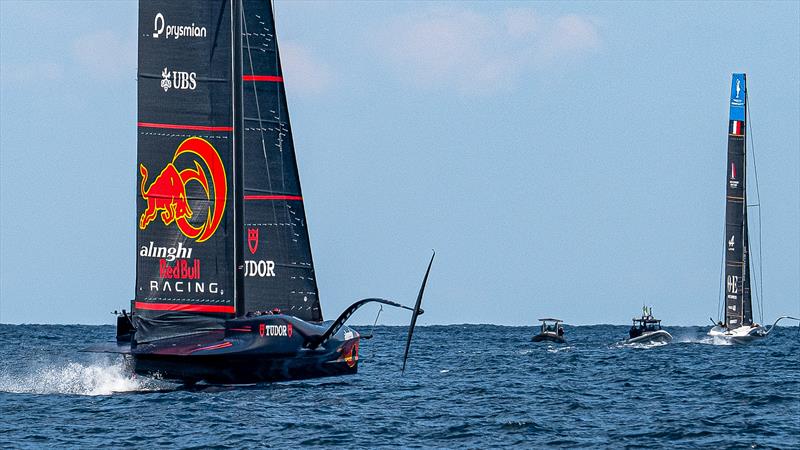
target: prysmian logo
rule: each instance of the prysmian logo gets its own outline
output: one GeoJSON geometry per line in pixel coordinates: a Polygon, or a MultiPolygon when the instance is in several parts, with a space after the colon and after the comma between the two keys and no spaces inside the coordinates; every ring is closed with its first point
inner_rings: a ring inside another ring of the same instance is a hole
{"type": "Polygon", "coordinates": [[[161,74],[162,78],[160,85],[166,93],[171,88],[182,90],[195,90],[197,84],[196,79],[196,72],[175,71],[171,71],[165,66],[161,74]]]}
{"type": "Polygon", "coordinates": [[[197,26],[193,23],[190,25],[167,25],[164,15],[160,12],[156,14],[154,21],[154,32],[152,33],[152,37],[157,39],[163,35],[167,39],[171,38],[178,39],[182,37],[205,38],[207,35],[207,31],[205,27],[197,26]]]}

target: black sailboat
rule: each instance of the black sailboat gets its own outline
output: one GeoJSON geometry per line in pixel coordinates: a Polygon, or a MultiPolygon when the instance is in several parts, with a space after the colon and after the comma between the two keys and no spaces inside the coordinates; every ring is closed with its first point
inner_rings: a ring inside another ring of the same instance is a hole
{"type": "Polygon", "coordinates": [[[726,190],[725,251],[725,293],[724,322],[720,322],[710,330],[709,335],[743,338],[763,336],[765,332],[764,328],[754,323],[751,292],[750,251],[747,215],[746,124],[747,99],[746,74],[733,74],[731,88],[728,139],[727,162],[728,173],[726,190]]]}
{"type": "Polygon", "coordinates": [[[344,311],[335,321],[323,322],[290,123],[271,2],[263,0],[209,0],[203,1],[139,0],[137,248],[136,294],[130,312],[118,318],[118,346],[110,351],[129,354],[136,372],[187,382],[246,383],[307,378],[356,373],[360,335],[344,323],[362,305],[375,302],[413,310],[412,324],[417,320],[427,272],[415,308],[378,298],[359,300],[344,311]]]}
{"type": "Polygon", "coordinates": [[[733,73],[731,87],[728,137],[726,193],[724,279],[725,290],[723,320],[718,321],[709,332],[709,336],[744,342],[757,338],[766,336],[779,321],[786,318],[800,320],[789,316],[780,316],[768,330],[753,320],[751,270],[752,258],[748,227],[747,162],[747,120],[748,116],[746,73],[733,73]]]}

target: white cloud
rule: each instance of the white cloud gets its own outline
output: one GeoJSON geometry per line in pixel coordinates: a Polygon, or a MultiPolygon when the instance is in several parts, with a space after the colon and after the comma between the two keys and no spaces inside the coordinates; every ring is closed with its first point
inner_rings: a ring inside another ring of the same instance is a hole
{"type": "Polygon", "coordinates": [[[332,76],[329,66],[317,58],[304,46],[293,41],[283,41],[279,44],[284,78],[288,90],[301,95],[317,95],[326,91],[331,82],[332,76]]]}
{"type": "Polygon", "coordinates": [[[575,61],[601,48],[602,42],[598,28],[591,18],[574,14],[559,16],[541,15],[529,8],[513,8],[496,15],[482,14],[466,8],[448,7],[419,12],[395,18],[385,29],[376,33],[378,49],[404,82],[427,88],[452,87],[465,94],[481,94],[511,89],[523,73],[548,68],[575,61]]]}
{"type": "Polygon", "coordinates": [[[79,36],[72,42],[72,54],[82,68],[88,71],[89,76],[99,79],[116,79],[136,76],[137,54],[137,42],[133,39],[126,39],[109,30],[105,30],[79,36]]]}

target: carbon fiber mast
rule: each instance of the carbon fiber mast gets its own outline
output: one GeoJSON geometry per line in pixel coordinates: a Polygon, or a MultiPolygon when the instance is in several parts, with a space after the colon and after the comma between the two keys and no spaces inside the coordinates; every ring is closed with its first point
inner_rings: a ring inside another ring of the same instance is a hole
{"type": "Polygon", "coordinates": [[[242,61],[242,9],[241,0],[231,0],[232,40],[232,73],[233,143],[234,201],[234,258],[236,266],[234,271],[235,281],[234,287],[236,316],[241,318],[246,312],[244,274],[244,220],[243,169],[244,165],[243,140],[242,61]]]}

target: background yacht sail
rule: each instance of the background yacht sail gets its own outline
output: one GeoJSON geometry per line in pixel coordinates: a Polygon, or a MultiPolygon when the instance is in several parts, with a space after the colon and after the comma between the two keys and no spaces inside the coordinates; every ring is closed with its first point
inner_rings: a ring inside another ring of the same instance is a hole
{"type": "Polygon", "coordinates": [[[729,329],[752,324],[752,309],[750,288],[749,251],[749,240],[747,224],[746,159],[746,74],[733,74],[731,88],[727,162],[726,215],[725,234],[726,238],[725,265],[725,324],[729,329]]]}
{"type": "Polygon", "coordinates": [[[309,321],[321,321],[322,317],[298,172],[288,111],[271,2],[260,0],[244,0],[242,4],[243,16],[242,36],[243,98],[244,126],[243,130],[244,210],[245,231],[243,237],[246,241],[243,252],[245,261],[244,304],[246,311],[264,311],[278,308],[284,313],[309,321]]]}
{"type": "Polygon", "coordinates": [[[194,332],[219,326],[221,318],[234,313],[234,241],[232,151],[232,65],[231,0],[211,0],[202,2],[167,0],[141,0],[139,4],[137,201],[137,268],[134,307],[137,319],[137,341],[144,341],[194,332]]]}

